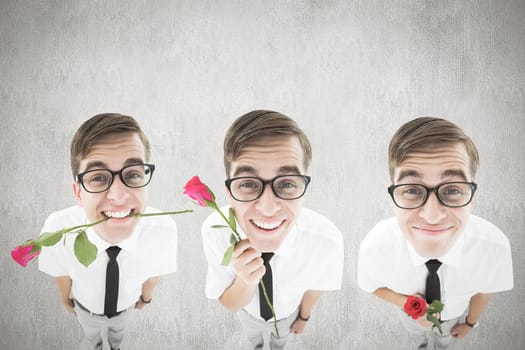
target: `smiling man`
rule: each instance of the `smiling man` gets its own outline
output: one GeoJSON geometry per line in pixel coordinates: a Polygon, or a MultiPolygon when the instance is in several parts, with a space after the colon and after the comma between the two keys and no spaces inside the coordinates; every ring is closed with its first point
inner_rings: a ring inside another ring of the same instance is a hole
{"type": "MultiPolygon", "coordinates": [[[[203,242],[208,264],[206,294],[209,299],[216,299],[229,310],[238,311],[238,315],[252,348],[259,349],[263,347],[265,336],[270,333],[270,349],[283,349],[289,333],[302,333],[320,296],[320,291],[340,289],[341,285],[343,260],[343,243],[341,233],[329,220],[314,211],[304,208],[304,197],[311,180],[306,174],[311,158],[311,147],[307,138],[294,121],[278,112],[256,110],[239,117],[228,130],[224,143],[224,160],[227,178],[225,182],[230,205],[234,211],[242,239],[236,246],[230,266],[221,266],[224,252],[229,245],[230,232],[226,229],[218,230],[211,226],[224,224],[219,214],[213,213],[202,225],[203,242]],[[280,338],[276,336],[271,312],[266,305],[259,282],[264,281],[277,318],[280,338]]],[[[220,209],[227,214],[230,207],[220,209]]]]}
{"type": "MultiPolygon", "coordinates": [[[[358,269],[358,283],[361,288],[393,304],[402,309],[409,295],[424,296],[428,304],[439,299],[444,305],[443,311],[435,317],[440,318],[443,335],[434,329],[434,348],[446,350],[454,338],[462,339],[477,326],[483,311],[493,293],[511,289],[513,285],[513,277],[510,246],[507,238],[499,229],[489,222],[471,214],[474,196],[478,186],[474,181],[479,161],[477,149],[471,139],[456,125],[444,119],[421,117],[404,124],[394,135],[389,146],[389,167],[392,184],[388,189],[394,205],[395,217],[379,222],[368,234],[360,245],[358,269]]],[[[414,320],[401,310],[401,321],[419,349],[427,349],[429,343],[427,335],[432,325],[424,315],[414,320]]]]}
{"type": "Polygon", "coordinates": [[[78,205],[51,214],[45,223],[42,232],[51,232],[66,227],[95,222],[107,218],[107,220],[87,230],[87,237],[99,250],[95,260],[87,267],[78,262],[74,252],[74,236],[65,235],[64,241],[42,250],[39,260],[40,270],[54,277],[59,290],[62,303],[67,311],[75,315],[84,330],[91,349],[103,349],[102,334],[107,332],[108,342],[112,349],[119,349],[126,328],[134,308],[141,309],[152,300],[153,292],[159,280],[158,276],[176,271],[177,229],[174,221],[168,217],[158,217],[143,219],[128,216],[134,213],[159,212],[147,206],[147,186],[151,181],[155,166],[148,163],[150,151],[149,141],[133,118],[118,114],[99,114],[84,122],[77,131],[71,143],[71,165],[74,179],[72,187],[78,205]]]}

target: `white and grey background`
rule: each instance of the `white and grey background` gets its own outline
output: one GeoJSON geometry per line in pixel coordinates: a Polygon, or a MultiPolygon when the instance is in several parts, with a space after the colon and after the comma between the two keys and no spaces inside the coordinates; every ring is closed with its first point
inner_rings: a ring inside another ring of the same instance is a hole
{"type": "Polygon", "coordinates": [[[443,116],[462,126],[480,148],[481,160],[474,211],[498,225],[509,237],[513,250],[515,289],[495,295],[476,330],[453,349],[521,349],[525,343],[524,328],[525,204],[524,175],[525,89],[525,2],[519,1],[147,1],[50,1],[0,0],[0,174],[1,178],[0,225],[0,349],[84,349],[86,345],[80,325],[62,308],[53,279],[39,272],[34,261],[25,270],[10,260],[10,249],[39,233],[45,218],[52,212],[74,204],[69,163],[69,142],[80,123],[97,113],[118,112],[135,116],[150,137],[156,172],[150,187],[150,204],[163,210],[193,208],[195,213],[174,217],[179,227],[178,272],[162,279],[151,305],[135,315],[122,349],[241,349],[247,345],[235,315],[204,296],[206,263],[201,244],[200,225],[211,210],[196,206],[181,194],[185,181],[196,174],[214,189],[221,204],[226,203],[223,187],[222,141],[227,128],[236,117],[254,109],[273,109],[293,117],[310,137],[315,153],[309,174],[314,178],[307,195],[307,206],[330,217],[343,232],[346,247],[343,290],[324,294],[303,335],[289,339],[289,349],[408,349],[410,344],[392,306],[358,289],[356,282],[356,265],[359,242],[378,220],[392,215],[392,205],[385,189],[389,184],[386,155],[389,138],[402,123],[421,115],[443,116]]]}

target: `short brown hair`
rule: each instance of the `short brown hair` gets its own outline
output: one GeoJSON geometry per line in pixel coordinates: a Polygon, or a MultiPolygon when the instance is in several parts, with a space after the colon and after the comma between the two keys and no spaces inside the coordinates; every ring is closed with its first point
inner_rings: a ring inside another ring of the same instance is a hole
{"type": "Polygon", "coordinates": [[[303,151],[304,165],[305,170],[308,169],[312,156],[312,152],[310,143],[307,137],[294,120],[283,114],[278,112],[266,110],[255,110],[238,117],[227,131],[224,142],[224,163],[226,172],[226,176],[230,176],[231,162],[237,159],[240,155],[245,147],[262,138],[268,137],[297,136],[303,151]]]}
{"type": "Polygon", "coordinates": [[[76,132],[72,140],[70,148],[71,160],[71,167],[74,179],[78,174],[81,160],[87,156],[91,150],[93,146],[97,144],[101,139],[108,135],[112,135],[126,133],[137,133],[144,146],[145,150],[146,161],[148,161],[150,156],[150,146],[149,141],[134,118],[125,115],[114,113],[104,113],[93,116],[82,124],[76,132]]]}
{"type": "Polygon", "coordinates": [[[472,140],[455,124],[445,119],[430,117],[419,117],[404,124],[398,129],[390,141],[388,154],[389,158],[389,171],[392,182],[394,180],[394,168],[404,161],[409,153],[416,152],[427,151],[431,152],[430,146],[447,145],[457,143],[463,143],[465,146],[470,159],[470,169],[472,177],[474,178],[479,165],[479,156],[478,151],[472,140]]]}

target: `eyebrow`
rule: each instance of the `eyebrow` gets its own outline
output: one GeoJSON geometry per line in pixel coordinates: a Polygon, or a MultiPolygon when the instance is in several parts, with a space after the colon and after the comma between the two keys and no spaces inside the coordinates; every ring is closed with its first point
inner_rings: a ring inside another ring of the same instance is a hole
{"type": "Polygon", "coordinates": [[[416,170],[408,169],[409,170],[405,170],[401,171],[398,177],[396,182],[398,183],[402,180],[407,177],[412,177],[421,178],[421,175],[416,170]]]}
{"type": "MultiPolygon", "coordinates": [[[[461,177],[462,181],[467,181],[467,179],[466,175],[464,171],[460,169],[447,169],[449,170],[445,170],[442,174],[443,177],[461,177]]],[[[420,178],[422,177],[420,173],[415,170],[409,169],[400,172],[396,182],[398,183],[403,179],[407,177],[411,177],[420,178]]]]}
{"type": "MultiPolygon", "coordinates": [[[[92,161],[88,162],[84,171],[87,171],[93,169],[108,169],[108,165],[104,162],[100,161],[96,160],[98,161],[92,161]]],[[[137,164],[141,164],[145,162],[140,158],[128,158],[124,163],[123,167],[130,165],[137,164]]]]}
{"type": "Polygon", "coordinates": [[[296,166],[283,166],[279,168],[279,174],[300,174],[299,168],[296,166]]]}
{"type": "Polygon", "coordinates": [[[238,168],[237,168],[233,174],[233,177],[237,177],[239,174],[244,173],[248,173],[252,175],[256,175],[256,172],[254,168],[250,166],[242,166],[238,168]]]}
{"type": "MultiPolygon", "coordinates": [[[[247,173],[251,175],[256,176],[257,174],[256,170],[253,167],[249,166],[239,166],[241,167],[237,168],[233,174],[233,177],[237,177],[239,174],[243,173],[247,173]]],[[[296,166],[281,166],[278,171],[278,175],[291,174],[300,174],[299,168],[296,166]]]]}
{"type": "Polygon", "coordinates": [[[463,179],[461,180],[467,181],[467,179],[466,175],[464,171],[460,169],[448,169],[450,170],[446,170],[443,174],[443,176],[450,177],[460,177],[463,179]]]}

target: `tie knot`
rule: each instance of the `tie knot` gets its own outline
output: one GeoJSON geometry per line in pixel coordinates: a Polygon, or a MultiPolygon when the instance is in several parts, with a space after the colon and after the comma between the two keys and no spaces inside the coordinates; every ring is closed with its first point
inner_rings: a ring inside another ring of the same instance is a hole
{"type": "Polygon", "coordinates": [[[429,260],[425,263],[429,272],[436,273],[442,264],[439,260],[435,259],[430,259],[432,260],[429,260]]]}
{"type": "Polygon", "coordinates": [[[108,248],[107,247],[106,251],[109,257],[110,261],[114,261],[118,255],[121,250],[121,248],[117,246],[112,246],[108,248]]]}
{"type": "Polygon", "coordinates": [[[266,264],[271,260],[274,255],[274,253],[272,252],[265,252],[267,253],[262,253],[262,255],[261,255],[263,259],[265,264],[266,264]]]}

